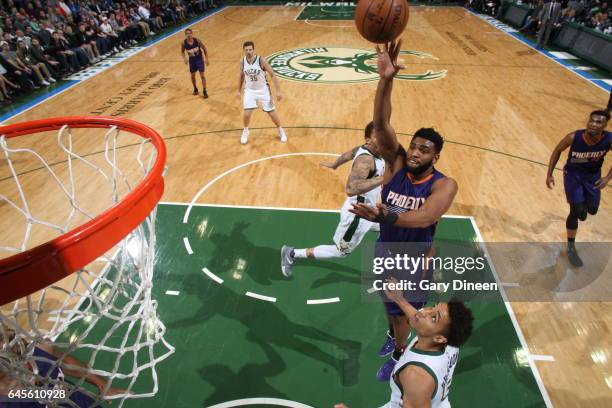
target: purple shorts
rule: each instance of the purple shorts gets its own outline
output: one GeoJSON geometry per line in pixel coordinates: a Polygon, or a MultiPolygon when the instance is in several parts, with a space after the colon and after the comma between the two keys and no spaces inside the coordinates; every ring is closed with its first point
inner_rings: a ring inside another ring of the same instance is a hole
{"type": "Polygon", "coordinates": [[[190,73],[193,73],[197,71],[202,72],[206,71],[205,70],[205,66],[204,62],[202,58],[190,58],[189,61],[189,67],[190,73]]]}
{"type": "Polygon", "coordinates": [[[564,185],[566,197],[569,204],[579,204],[584,203],[591,208],[598,208],[599,206],[601,195],[601,190],[595,187],[595,182],[601,178],[601,171],[591,173],[587,172],[579,172],[566,169],[564,172],[564,185]]]}

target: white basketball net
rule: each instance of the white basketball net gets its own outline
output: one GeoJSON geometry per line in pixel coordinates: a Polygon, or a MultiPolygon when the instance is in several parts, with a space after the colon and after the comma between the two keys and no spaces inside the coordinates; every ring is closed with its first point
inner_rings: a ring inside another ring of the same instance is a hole
{"type": "MultiPolygon", "coordinates": [[[[48,406],[97,406],[103,401],[114,400],[121,406],[126,399],[154,396],[158,389],[156,365],[173,353],[174,349],[164,338],[166,328],[157,316],[157,303],[151,296],[155,256],[155,209],[143,223],[105,254],[81,270],[58,282],[25,298],[0,307],[0,397],[11,390],[28,388],[65,390],[66,399],[49,398],[33,396],[33,400],[48,406]],[[77,403],[86,394],[91,404],[77,403]],[[50,350],[54,358],[43,352],[50,350]]],[[[106,130],[74,129],[64,126],[55,138],[51,132],[42,133],[35,145],[39,152],[19,145],[33,146],[33,135],[8,139],[0,135],[0,221],[10,219],[11,234],[0,233],[0,258],[24,251],[74,228],[118,202],[149,172],[156,157],[156,150],[150,141],[112,127],[106,130]],[[43,142],[54,147],[53,157],[45,158],[39,148],[43,142]],[[98,145],[92,154],[92,134],[96,135],[98,145]],[[89,149],[87,155],[79,152],[83,146],[89,149]],[[34,205],[33,201],[42,201],[43,205],[34,205]],[[83,132],[87,137],[77,138],[83,132]],[[51,137],[58,142],[49,143],[51,137]],[[106,132],[102,140],[100,132],[106,132]],[[61,200],[63,205],[54,204],[61,200]]]]}

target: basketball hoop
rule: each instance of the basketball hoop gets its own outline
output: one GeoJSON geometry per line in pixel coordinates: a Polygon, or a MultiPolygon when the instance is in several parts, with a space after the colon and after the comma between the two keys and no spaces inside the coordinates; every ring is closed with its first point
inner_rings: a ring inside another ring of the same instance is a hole
{"type": "MultiPolygon", "coordinates": [[[[118,399],[121,405],[128,398],[149,397],[158,392],[156,365],[175,351],[164,339],[166,328],[157,317],[157,304],[151,295],[153,272],[155,261],[155,226],[156,206],[163,193],[166,152],[162,137],[150,127],[128,119],[104,117],[58,117],[0,127],[0,219],[10,220],[10,235],[0,234],[0,250],[10,255],[0,259],[0,375],[4,371],[22,387],[63,387],[69,396],[77,392],[87,394],[96,404],[105,399],[118,399]],[[63,355],[50,363],[54,369],[66,367],[64,360],[69,354],[85,363],[86,368],[69,366],[84,375],[71,383],[36,371],[41,363],[49,364],[49,360],[34,355],[34,348],[52,343],[63,355]],[[106,385],[94,391],[84,383],[90,373],[103,379],[106,385]],[[48,209],[60,200],[65,211],[48,209]],[[111,387],[122,391],[105,395],[111,387]],[[57,143],[50,143],[53,135],[57,130],[57,143]]],[[[70,400],[62,401],[37,398],[38,402],[54,406],[60,403],[71,404],[70,400]]]]}

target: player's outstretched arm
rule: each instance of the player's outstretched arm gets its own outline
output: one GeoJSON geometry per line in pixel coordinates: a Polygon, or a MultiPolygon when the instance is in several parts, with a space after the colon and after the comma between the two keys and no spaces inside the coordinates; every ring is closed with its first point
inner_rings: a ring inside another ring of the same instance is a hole
{"type": "Polygon", "coordinates": [[[373,177],[368,179],[368,175],[375,169],[375,164],[372,156],[366,155],[362,155],[356,158],[347,181],[346,192],[348,196],[353,196],[366,193],[367,192],[382,184],[383,178],[382,176],[373,177]]]}
{"type": "Polygon", "coordinates": [[[335,170],[336,169],[340,166],[347,162],[351,161],[354,158],[357,151],[360,147],[361,146],[358,146],[346,152],[345,152],[336,159],[336,161],[332,162],[322,162],[321,161],[320,166],[330,168],[335,170]]]}
{"type": "Polygon", "coordinates": [[[553,172],[562,152],[571,146],[573,141],[574,133],[570,133],[563,138],[558,144],[553,151],[549,160],[547,175],[546,180],[546,186],[551,190],[555,184],[553,172]]]}
{"type": "Polygon", "coordinates": [[[276,93],[276,98],[278,101],[282,100],[282,96],[278,79],[277,78],[268,62],[264,59],[260,59],[261,64],[264,71],[268,74],[269,74],[272,79],[276,93]]]}
{"type": "Polygon", "coordinates": [[[436,384],[431,374],[430,374],[422,367],[414,365],[409,365],[400,372],[399,379],[400,382],[404,391],[402,408],[431,408],[431,397],[434,393],[436,384]]]}
{"type": "Polygon", "coordinates": [[[401,45],[401,41],[395,42],[385,45],[384,50],[377,46],[377,64],[380,77],[375,97],[374,110],[374,115],[373,119],[376,132],[376,142],[383,157],[388,164],[393,174],[403,166],[403,158],[398,154],[399,144],[396,133],[390,123],[391,111],[391,96],[393,85],[393,79],[402,66],[398,65],[397,60],[401,45]]]}

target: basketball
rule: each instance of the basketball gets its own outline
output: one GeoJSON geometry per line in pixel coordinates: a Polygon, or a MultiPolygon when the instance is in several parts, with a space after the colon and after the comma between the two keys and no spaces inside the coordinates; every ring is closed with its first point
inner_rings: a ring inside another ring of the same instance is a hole
{"type": "Polygon", "coordinates": [[[355,22],[357,29],[362,36],[367,40],[374,43],[386,43],[392,41],[401,35],[407,24],[409,15],[408,4],[406,0],[360,0],[357,5],[355,13],[355,22]]]}

